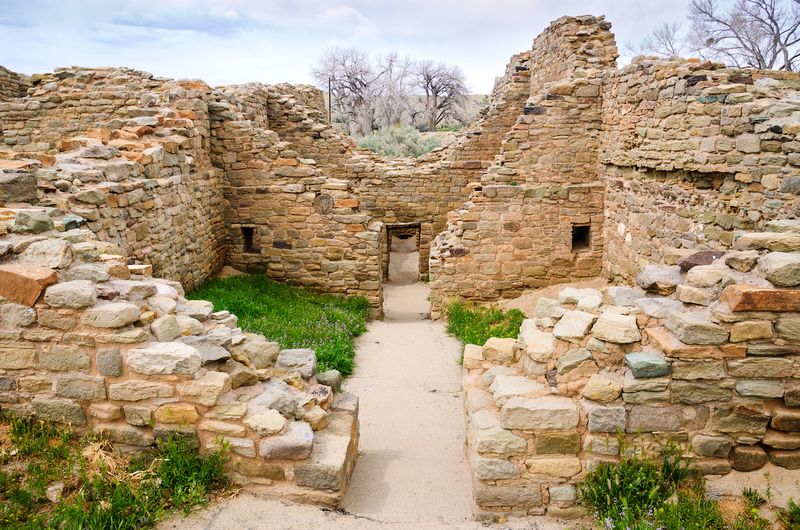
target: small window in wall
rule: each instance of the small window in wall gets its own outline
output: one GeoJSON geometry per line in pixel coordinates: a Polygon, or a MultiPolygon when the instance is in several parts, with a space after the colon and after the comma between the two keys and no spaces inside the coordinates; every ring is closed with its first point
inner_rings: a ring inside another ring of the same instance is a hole
{"type": "Polygon", "coordinates": [[[255,227],[250,227],[242,226],[241,228],[243,239],[244,245],[243,245],[245,253],[260,253],[260,248],[256,246],[254,242],[255,232],[255,227]]]}
{"type": "Polygon", "coordinates": [[[587,250],[590,248],[591,240],[591,230],[590,225],[572,225],[572,251],[578,251],[587,250]]]}

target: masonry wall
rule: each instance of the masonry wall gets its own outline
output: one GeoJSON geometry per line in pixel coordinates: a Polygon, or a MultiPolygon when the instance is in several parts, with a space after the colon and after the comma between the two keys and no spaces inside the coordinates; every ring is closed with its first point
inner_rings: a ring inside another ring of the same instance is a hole
{"type": "Polygon", "coordinates": [[[76,223],[84,224],[104,240],[118,245],[135,258],[151,264],[158,276],[181,281],[190,290],[220,270],[225,251],[221,174],[212,167],[209,154],[208,101],[210,90],[204,83],[191,81],[166,81],[138,71],[120,69],[61,69],[51,74],[36,76],[34,85],[24,104],[12,102],[0,103],[0,122],[5,145],[13,151],[8,157],[31,157],[41,161],[35,175],[42,185],[39,191],[41,205],[58,207],[77,216],[76,223]],[[85,159],[74,150],[97,145],[85,159]]]}
{"type": "Polygon", "coordinates": [[[532,72],[529,97],[515,124],[504,137],[500,154],[481,178],[481,185],[460,210],[451,214],[448,229],[435,238],[431,259],[433,308],[437,315],[452,296],[489,301],[519,295],[523,289],[597,275],[601,271],[603,211],[603,188],[598,179],[597,160],[602,122],[601,109],[602,74],[615,63],[616,49],[609,27],[600,17],[561,18],[536,39],[530,61],[532,72]],[[576,246],[572,240],[575,226],[589,234],[576,246]],[[551,61],[550,50],[556,50],[551,61]]]}
{"type": "Polygon", "coordinates": [[[28,77],[12,71],[0,66],[0,101],[4,101],[16,98],[24,97],[30,85],[30,81],[28,77]]]}
{"type": "Polygon", "coordinates": [[[759,230],[767,220],[797,217],[800,156],[796,133],[800,128],[800,107],[793,99],[799,77],[790,73],[729,69],[719,64],[695,61],[641,61],[608,75],[604,96],[601,172],[607,186],[606,213],[606,274],[632,279],[647,262],[673,262],[676,256],[694,249],[729,249],[740,231],[759,230]]]}

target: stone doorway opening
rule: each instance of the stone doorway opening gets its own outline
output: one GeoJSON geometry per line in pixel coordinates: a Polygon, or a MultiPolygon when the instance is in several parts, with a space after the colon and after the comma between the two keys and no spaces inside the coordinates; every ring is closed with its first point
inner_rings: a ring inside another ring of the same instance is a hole
{"type": "Polygon", "coordinates": [[[404,223],[400,224],[386,225],[386,250],[384,264],[384,278],[394,285],[407,285],[419,282],[420,278],[420,240],[421,228],[419,223],[404,223]]]}

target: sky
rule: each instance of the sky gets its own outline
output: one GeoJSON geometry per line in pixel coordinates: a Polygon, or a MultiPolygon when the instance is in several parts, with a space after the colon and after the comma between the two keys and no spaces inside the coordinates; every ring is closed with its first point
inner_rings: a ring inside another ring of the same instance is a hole
{"type": "Polygon", "coordinates": [[[531,48],[532,39],[553,20],[564,15],[605,15],[616,35],[622,64],[630,60],[625,43],[637,43],[662,22],[678,20],[686,24],[687,0],[331,0],[0,0],[0,65],[27,74],[51,71],[57,66],[127,66],[167,77],[201,79],[213,86],[257,81],[267,83],[312,83],[310,68],[327,47],[359,47],[375,55],[395,51],[415,59],[432,59],[458,65],[464,71],[471,93],[488,93],[512,54],[531,48]]]}

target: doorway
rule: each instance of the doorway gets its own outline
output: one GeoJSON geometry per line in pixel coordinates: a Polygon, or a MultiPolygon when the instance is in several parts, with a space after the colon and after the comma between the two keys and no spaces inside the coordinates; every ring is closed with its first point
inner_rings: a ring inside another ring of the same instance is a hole
{"type": "Polygon", "coordinates": [[[387,226],[387,247],[388,265],[385,270],[385,277],[391,283],[398,285],[406,285],[416,283],[420,280],[419,252],[420,248],[420,224],[413,224],[391,225],[387,226]]]}

